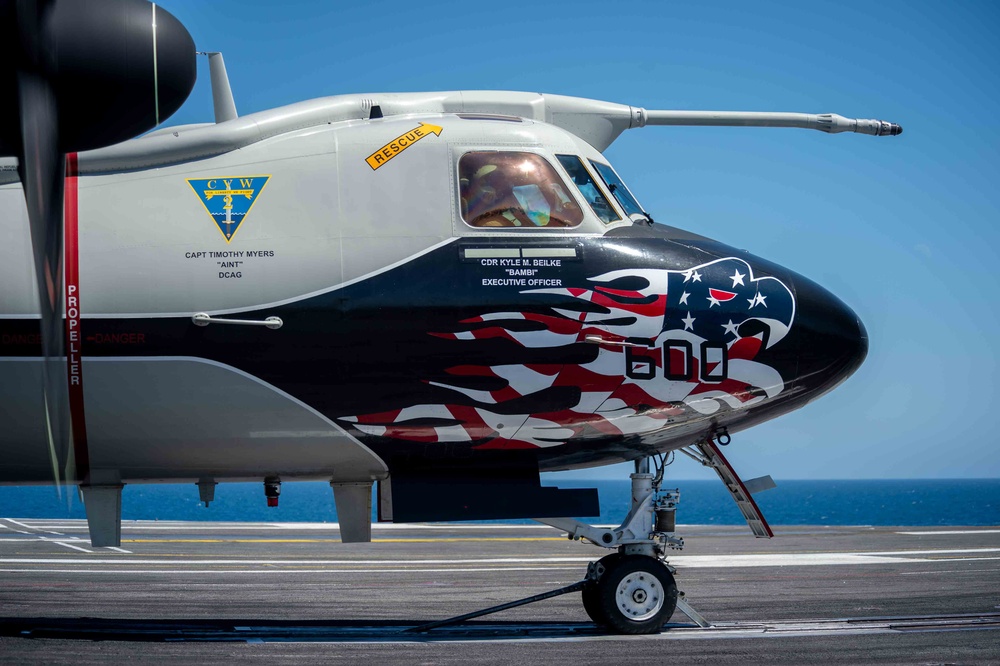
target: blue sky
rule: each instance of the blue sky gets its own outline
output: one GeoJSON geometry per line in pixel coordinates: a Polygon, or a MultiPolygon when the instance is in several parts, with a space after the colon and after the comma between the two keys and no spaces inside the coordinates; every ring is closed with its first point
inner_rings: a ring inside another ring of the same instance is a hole
{"type": "MultiPolygon", "coordinates": [[[[241,114],[320,96],[348,93],[472,89],[531,90],[589,97],[654,108],[830,112],[902,123],[905,134],[893,139],[776,129],[646,128],[625,133],[606,153],[641,202],[658,220],[698,232],[783,264],[820,282],[857,310],[872,337],[868,361],[845,385],[812,405],[736,436],[727,453],[743,474],[793,478],[998,477],[996,349],[1000,327],[1000,165],[996,105],[1000,88],[1000,6],[993,3],[854,2],[824,3],[522,2],[363,3],[164,0],[161,4],[187,25],[199,49],[223,51],[241,114]]],[[[207,64],[202,62],[195,92],[169,124],[212,120],[207,64]]],[[[691,463],[677,463],[676,476],[699,479],[705,473],[691,463]]]]}

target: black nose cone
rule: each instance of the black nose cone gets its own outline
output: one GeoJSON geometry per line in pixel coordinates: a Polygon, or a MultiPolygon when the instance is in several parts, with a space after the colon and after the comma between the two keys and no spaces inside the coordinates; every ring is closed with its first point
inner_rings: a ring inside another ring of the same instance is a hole
{"type": "Polygon", "coordinates": [[[868,335],[858,316],[838,298],[812,281],[798,276],[795,280],[796,312],[791,334],[797,339],[798,368],[796,382],[799,386],[817,395],[831,390],[849,377],[864,362],[868,349],[868,335]]]}

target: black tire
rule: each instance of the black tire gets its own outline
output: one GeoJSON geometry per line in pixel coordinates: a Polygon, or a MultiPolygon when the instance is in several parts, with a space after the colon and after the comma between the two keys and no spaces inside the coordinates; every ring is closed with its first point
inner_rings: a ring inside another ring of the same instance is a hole
{"type": "MultiPolygon", "coordinates": [[[[587,614],[593,622],[599,626],[608,626],[608,622],[604,616],[599,603],[599,582],[593,582],[582,589],[581,596],[584,608],[587,614]]],[[[604,571],[601,575],[602,577],[622,555],[619,553],[615,552],[600,559],[597,564],[603,567],[604,571]]]]}
{"type": "Polygon", "coordinates": [[[621,555],[607,565],[607,570],[598,582],[593,600],[596,604],[595,612],[600,614],[602,624],[616,633],[627,634],[658,633],[676,609],[677,587],[671,572],[657,559],[641,555],[621,555]]]}
{"type": "Polygon", "coordinates": [[[600,611],[597,595],[597,584],[592,584],[584,588],[581,593],[582,602],[585,610],[589,618],[598,626],[606,626],[606,623],[600,611]]]}

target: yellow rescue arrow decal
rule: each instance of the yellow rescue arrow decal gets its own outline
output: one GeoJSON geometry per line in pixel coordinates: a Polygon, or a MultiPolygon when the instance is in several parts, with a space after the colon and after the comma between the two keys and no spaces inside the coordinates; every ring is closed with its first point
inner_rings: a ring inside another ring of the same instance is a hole
{"type": "Polygon", "coordinates": [[[374,171],[385,164],[421,139],[432,134],[440,136],[443,131],[442,127],[421,122],[418,127],[405,133],[394,139],[370,155],[365,161],[374,171]]]}

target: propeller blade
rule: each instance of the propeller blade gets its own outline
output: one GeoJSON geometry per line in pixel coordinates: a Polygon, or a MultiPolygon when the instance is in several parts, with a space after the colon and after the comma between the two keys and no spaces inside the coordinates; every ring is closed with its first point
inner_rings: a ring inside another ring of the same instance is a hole
{"type": "Polygon", "coordinates": [[[20,0],[17,6],[22,61],[17,76],[21,136],[20,175],[27,207],[40,305],[43,364],[43,393],[49,449],[54,481],[57,485],[75,480],[75,464],[72,445],[63,324],[63,206],[65,157],[59,146],[59,120],[56,96],[46,76],[43,28],[44,15],[53,3],[47,2],[34,3],[20,0]]]}
{"type": "MultiPolygon", "coordinates": [[[[49,450],[55,484],[82,482],[90,476],[83,411],[77,409],[81,396],[78,375],[70,376],[66,369],[78,370],[76,340],[79,309],[73,306],[75,284],[63,281],[76,279],[75,253],[64,262],[65,225],[63,219],[67,155],[71,166],[69,198],[75,214],[75,153],[121,142],[150,129],[178,109],[192,89],[196,76],[195,49],[191,35],[173,15],[144,0],[0,0],[0,43],[8,47],[0,61],[0,157],[17,156],[28,214],[40,305],[43,364],[43,397],[49,450]],[[70,318],[64,328],[64,308],[70,318]],[[65,305],[64,288],[70,291],[65,305]]],[[[70,219],[70,242],[75,245],[75,217],[70,219]]]]}

